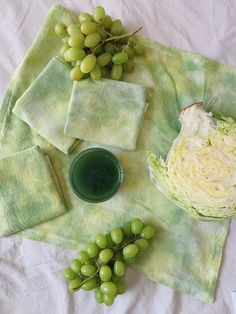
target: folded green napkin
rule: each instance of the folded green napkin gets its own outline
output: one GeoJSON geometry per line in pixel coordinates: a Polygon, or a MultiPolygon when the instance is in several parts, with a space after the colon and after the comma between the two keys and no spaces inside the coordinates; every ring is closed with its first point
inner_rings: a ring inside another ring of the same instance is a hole
{"type": "Polygon", "coordinates": [[[0,236],[8,235],[23,230],[51,219],[65,213],[66,209],[60,187],[50,161],[48,157],[43,154],[39,146],[35,146],[19,152],[0,158],[0,236]]]}
{"type": "Polygon", "coordinates": [[[72,81],[70,77],[70,68],[63,62],[56,58],[52,58],[45,68],[24,93],[17,101],[13,111],[17,116],[31,126],[32,129],[43,137],[58,149],[67,154],[71,151],[76,144],[75,139],[63,134],[67,112],[72,89],[72,81]]]}
{"type": "Polygon", "coordinates": [[[84,202],[73,193],[69,184],[68,173],[71,162],[78,152],[93,146],[84,141],[73,150],[71,155],[63,154],[34,132],[30,127],[15,116],[12,111],[16,101],[37,77],[53,56],[58,53],[62,42],[54,32],[55,24],[61,21],[67,24],[78,23],[78,17],[59,5],[53,5],[34,43],[22,64],[11,79],[0,113],[1,133],[4,137],[0,144],[0,154],[4,155],[38,143],[50,157],[59,180],[68,209],[67,213],[57,218],[24,231],[20,235],[29,238],[57,244],[66,248],[76,249],[82,246],[89,240],[93,240],[96,233],[108,231],[137,215],[155,226],[156,233],[150,248],[138,261],[136,268],[150,279],[209,302],[213,302],[217,278],[229,222],[202,222],[196,220],[172,203],[157,191],[150,180],[145,151],[150,150],[165,157],[180,129],[178,118],[181,108],[191,103],[201,101],[207,104],[213,104],[211,111],[216,111],[236,118],[235,94],[236,78],[236,70],[203,57],[183,51],[167,47],[152,41],[139,37],[146,50],[146,58],[138,57],[134,59],[135,69],[133,73],[125,75],[124,80],[144,86],[147,90],[149,107],[142,125],[136,150],[131,152],[117,149],[110,149],[117,155],[124,169],[124,181],[117,195],[104,203],[92,204],[84,202]]]}
{"type": "Polygon", "coordinates": [[[144,87],[135,84],[107,79],[103,79],[98,81],[94,81],[87,79],[79,82],[75,82],[73,88],[68,115],[65,128],[65,134],[72,137],[81,139],[100,144],[117,147],[129,150],[134,150],[143,118],[147,108],[146,99],[146,93],[144,87]]]}

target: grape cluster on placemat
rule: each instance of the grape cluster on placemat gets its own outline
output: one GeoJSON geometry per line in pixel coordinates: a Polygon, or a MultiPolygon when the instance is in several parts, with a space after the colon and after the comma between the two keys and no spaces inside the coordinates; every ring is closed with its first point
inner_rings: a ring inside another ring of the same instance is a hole
{"type": "Polygon", "coordinates": [[[116,80],[121,80],[123,72],[132,73],[135,64],[131,60],[134,55],[143,55],[144,51],[144,47],[138,44],[134,36],[141,28],[131,33],[125,33],[121,21],[117,19],[113,21],[109,15],[106,15],[103,7],[98,6],[93,9],[93,15],[86,13],[80,13],[79,18],[80,24],[73,24],[66,26],[63,22],[56,24],[55,29],[56,34],[63,37],[63,45],[60,50],[60,54],[73,68],[71,72],[71,78],[74,80],[79,80],[83,78],[91,77],[96,80],[98,80],[102,77],[110,78],[116,80]]]}
{"type": "Polygon", "coordinates": [[[68,287],[71,292],[75,292],[81,289],[88,291],[95,289],[95,297],[98,303],[104,303],[108,306],[112,305],[116,296],[119,294],[123,294],[126,290],[123,280],[127,264],[133,263],[138,254],[146,250],[149,244],[148,241],[152,239],[154,232],[153,228],[150,226],[144,226],[143,222],[138,218],[136,218],[131,222],[126,223],[122,228],[116,228],[112,230],[110,234],[98,234],[95,238],[95,242],[91,242],[86,245],[84,249],[78,252],[77,258],[72,260],[69,268],[64,270],[64,276],[69,282],[68,287]]]}

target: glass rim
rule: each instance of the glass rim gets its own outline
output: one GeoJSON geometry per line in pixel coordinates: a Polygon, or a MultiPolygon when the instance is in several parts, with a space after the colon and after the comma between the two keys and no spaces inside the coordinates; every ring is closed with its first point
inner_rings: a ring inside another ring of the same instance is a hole
{"type": "Polygon", "coordinates": [[[118,190],[123,180],[123,169],[120,162],[114,154],[110,151],[104,148],[94,147],[93,148],[89,148],[82,151],[75,157],[71,163],[69,170],[69,178],[70,184],[74,193],[81,199],[90,203],[99,203],[104,202],[108,200],[114,196],[118,190]],[[91,199],[91,197],[89,197],[79,192],[77,187],[74,183],[73,180],[74,168],[80,159],[87,155],[94,152],[102,152],[112,157],[113,161],[114,161],[118,171],[118,176],[115,188],[109,193],[105,196],[101,198],[95,199],[91,199]]]}

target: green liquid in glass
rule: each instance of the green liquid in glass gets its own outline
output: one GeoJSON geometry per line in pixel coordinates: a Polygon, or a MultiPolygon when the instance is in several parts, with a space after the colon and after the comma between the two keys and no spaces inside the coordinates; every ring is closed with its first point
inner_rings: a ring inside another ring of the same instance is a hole
{"type": "Polygon", "coordinates": [[[76,157],[76,158],[72,163],[70,170],[70,181],[74,191],[78,196],[85,200],[89,202],[101,202],[106,200],[113,196],[116,192],[122,180],[122,169],[118,161],[114,155],[110,152],[104,149],[98,148],[93,148],[84,151],[76,157]]]}

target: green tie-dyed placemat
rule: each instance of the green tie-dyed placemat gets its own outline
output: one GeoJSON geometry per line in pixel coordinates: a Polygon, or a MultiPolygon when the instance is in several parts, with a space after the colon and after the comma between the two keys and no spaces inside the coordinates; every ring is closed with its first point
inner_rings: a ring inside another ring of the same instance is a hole
{"type": "Polygon", "coordinates": [[[65,215],[48,222],[22,232],[20,236],[52,243],[71,249],[75,249],[92,238],[97,232],[105,232],[137,215],[152,223],[156,228],[157,232],[151,247],[144,257],[140,258],[136,268],[152,280],[156,281],[180,291],[190,294],[208,302],[213,302],[217,278],[225,240],[229,225],[229,221],[217,223],[213,222],[202,222],[195,220],[182,210],[175,206],[156,190],[150,181],[146,159],[146,151],[151,150],[165,156],[178,133],[179,129],[178,115],[181,108],[190,103],[202,101],[227,115],[231,115],[236,118],[235,94],[236,78],[236,70],[200,56],[166,47],[152,41],[140,38],[146,49],[146,58],[137,58],[134,72],[126,76],[125,80],[143,85],[147,88],[149,106],[138,141],[136,151],[130,152],[115,149],[111,149],[119,157],[124,169],[125,179],[118,194],[109,201],[98,204],[89,204],[77,198],[73,193],[69,185],[68,174],[70,163],[77,153],[94,145],[83,142],[77,146],[70,156],[66,156],[30,129],[28,125],[10,113],[16,101],[39,74],[50,60],[60,50],[61,42],[54,33],[54,25],[61,20],[67,24],[77,21],[77,17],[68,10],[59,5],[55,5],[49,13],[39,34],[33,44],[22,65],[18,68],[11,81],[0,113],[1,133],[4,138],[1,143],[1,155],[20,150],[38,144],[49,155],[58,176],[69,211],[65,215]]]}

